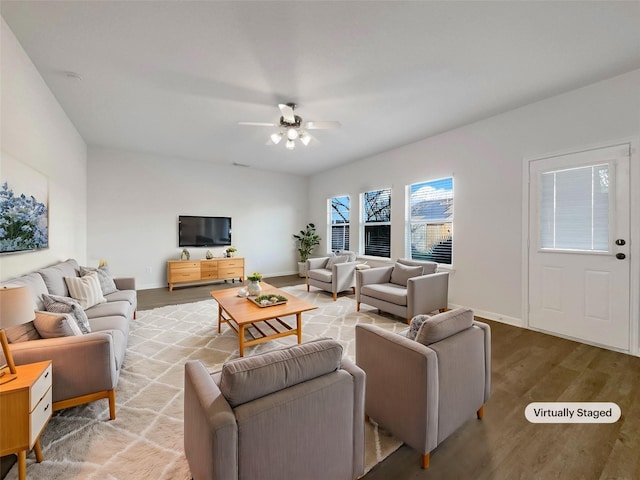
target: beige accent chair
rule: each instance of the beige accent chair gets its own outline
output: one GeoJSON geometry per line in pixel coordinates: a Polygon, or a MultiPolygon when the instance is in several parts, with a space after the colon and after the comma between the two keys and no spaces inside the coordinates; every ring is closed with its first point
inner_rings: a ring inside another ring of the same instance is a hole
{"type": "Polygon", "coordinates": [[[336,302],[338,293],[349,290],[355,292],[355,273],[357,262],[355,253],[350,251],[338,251],[332,256],[312,258],[307,260],[307,291],[310,291],[310,286],[316,287],[328,292],[332,293],[333,299],[336,302]]]}
{"type": "Polygon", "coordinates": [[[408,324],[414,316],[439,311],[444,311],[448,305],[448,272],[436,273],[438,264],[434,262],[403,259],[398,259],[394,265],[385,266],[356,271],[356,298],[357,312],[362,304],[366,304],[376,307],[381,311],[387,312],[405,318],[408,324]]]}
{"type": "Polygon", "coordinates": [[[226,362],[218,373],[209,373],[200,361],[188,361],[185,366],[184,424],[184,447],[192,477],[196,480],[252,480],[259,479],[352,480],[364,474],[364,372],[343,355],[342,345],[333,340],[325,339],[226,362]]]}
{"type": "Polygon", "coordinates": [[[373,325],[360,324],[356,326],[356,364],[366,372],[365,412],[367,416],[422,455],[422,468],[429,468],[430,452],[472,417],[482,418],[484,405],[489,399],[491,387],[491,338],[490,327],[486,324],[475,321],[471,310],[459,308],[428,317],[418,330],[415,340],[398,333],[393,333],[373,325]]]}

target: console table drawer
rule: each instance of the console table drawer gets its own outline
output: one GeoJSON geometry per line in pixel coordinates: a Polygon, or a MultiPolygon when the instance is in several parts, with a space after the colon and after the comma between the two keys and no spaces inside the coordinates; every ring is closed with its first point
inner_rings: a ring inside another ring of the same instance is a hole
{"type": "Polygon", "coordinates": [[[200,262],[180,261],[172,261],[174,262],[170,262],[170,269],[174,271],[176,270],[189,269],[199,269],[200,267],[200,262]]]}
{"type": "Polygon", "coordinates": [[[231,258],[229,259],[220,259],[218,264],[219,268],[244,268],[244,259],[239,259],[231,258]]]}
{"type": "Polygon", "coordinates": [[[218,268],[218,278],[241,278],[244,274],[244,269],[241,267],[225,267],[227,266],[218,268]]]}
{"type": "Polygon", "coordinates": [[[183,281],[196,281],[200,280],[201,273],[199,268],[194,268],[190,269],[186,269],[172,270],[170,276],[172,282],[183,281]]]}
{"type": "Polygon", "coordinates": [[[203,268],[201,272],[201,277],[203,280],[208,279],[217,279],[218,277],[218,269],[216,268],[205,269],[203,268]]]}

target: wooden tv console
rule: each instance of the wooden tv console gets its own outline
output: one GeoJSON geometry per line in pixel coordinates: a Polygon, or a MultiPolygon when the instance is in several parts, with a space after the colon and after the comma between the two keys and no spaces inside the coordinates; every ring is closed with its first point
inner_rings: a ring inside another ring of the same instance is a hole
{"type": "Polygon", "coordinates": [[[167,263],[167,274],[169,291],[172,291],[175,284],[183,283],[202,282],[209,282],[217,280],[235,280],[237,277],[241,283],[244,278],[244,258],[232,258],[220,258],[197,260],[193,261],[189,260],[169,260],[167,263]]]}

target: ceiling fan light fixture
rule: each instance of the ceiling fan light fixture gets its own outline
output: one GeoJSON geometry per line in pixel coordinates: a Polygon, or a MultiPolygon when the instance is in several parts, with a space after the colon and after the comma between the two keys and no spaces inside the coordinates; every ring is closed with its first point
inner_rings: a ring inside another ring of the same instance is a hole
{"type": "Polygon", "coordinates": [[[271,141],[275,144],[277,144],[282,140],[283,136],[284,136],[282,132],[276,132],[278,133],[273,133],[270,137],[271,141]]]}
{"type": "Polygon", "coordinates": [[[302,132],[299,138],[301,142],[302,142],[304,146],[308,146],[311,140],[311,136],[306,132],[302,132]]]}
{"type": "Polygon", "coordinates": [[[287,134],[287,138],[292,141],[299,137],[299,133],[297,129],[293,127],[292,127],[288,129],[287,134]]]}
{"type": "Polygon", "coordinates": [[[293,150],[295,148],[295,144],[293,140],[289,139],[289,141],[288,139],[285,145],[285,148],[289,150],[293,150]]]}

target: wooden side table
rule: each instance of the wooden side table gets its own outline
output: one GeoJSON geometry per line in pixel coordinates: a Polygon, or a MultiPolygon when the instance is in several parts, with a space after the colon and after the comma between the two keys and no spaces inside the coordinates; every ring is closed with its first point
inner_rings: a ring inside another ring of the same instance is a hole
{"type": "Polygon", "coordinates": [[[33,448],[35,452],[37,462],[41,462],[43,458],[40,443],[40,435],[51,417],[52,413],[52,373],[51,360],[37,363],[16,366],[17,378],[0,386],[0,423],[2,427],[0,431],[0,455],[18,453],[19,480],[26,480],[26,457],[27,451],[33,448]]]}

